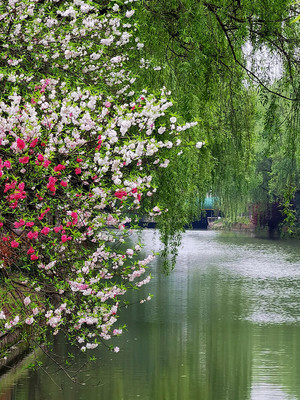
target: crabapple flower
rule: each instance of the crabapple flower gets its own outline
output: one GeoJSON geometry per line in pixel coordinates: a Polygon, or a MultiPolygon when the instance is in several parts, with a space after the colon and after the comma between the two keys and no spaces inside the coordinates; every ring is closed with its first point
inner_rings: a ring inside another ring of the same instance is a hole
{"type": "Polygon", "coordinates": [[[31,301],[29,297],[25,297],[23,301],[24,305],[27,306],[31,303],[31,301]]]}
{"type": "Polygon", "coordinates": [[[25,147],[26,146],[24,140],[23,140],[19,138],[18,137],[16,142],[18,149],[23,150],[25,147]]]}
{"type": "Polygon", "coordinates": [[[50,228],[48,227],[44,227],[41,231],[42,234],[47,235],[48,235],[49,231],[50,233],[50,228]]]}
{"type": "Polygon", "coordinates": [[[135,11],[133,10],[129,10],[131,11],[126,11],[126,17],[129,18],[132,16],[133,16],[133,15],[135,11]]]}
{"type": "Polygon", "coordinates": [[[126,253],[129,257],[132,257],[134,253],[133,249],[128,249],[127,248],[126,253]]]}
{"type": "Polygon", "coordinates": [[[29,162],[29,158],[30,157],[27,156],[19,158],[19,162],[23,164],[27,164],[29,162]]]}
{"type": "Polygon", "coordinates": [[[197,142],[195,146],[195,147],[199,149],[202,148],[203,145],[205,145],[205,142],[197,142]]]}

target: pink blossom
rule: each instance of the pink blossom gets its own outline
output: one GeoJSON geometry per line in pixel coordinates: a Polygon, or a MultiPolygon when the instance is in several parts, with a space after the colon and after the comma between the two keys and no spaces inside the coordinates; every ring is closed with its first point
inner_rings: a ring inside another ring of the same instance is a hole
{"type": "Polygon", "coordinates": [[[38,154],[37,158],[41,163],[44,159],[44,156],[42,154],[38,154]]]}
{"type": "Polygon", "coordinates": [[[81,168],[76,168],[75,171],[76,176],[77,175],[81,174],[81,168]]]}
{"type": "Polygon", "coordinates": [[[25,144],[24,140],[23,140],[19,138],[17,138],[17,147],[21,150],[23,150],[25,148],[25,144]]]}
{"type": "Polygon", "coordinates": [[[20,247],[19,246],[19,243],[17,241],[13,240],[11,243],[11,247],[16,248],[20,247]]]}
{"type": "Polygon", "coordinates": [[[72,212],[71,215],[72,219],[77,219],[78,218],[78,214],[76,212],[72,212]]]}
{"type": "Polygon", "coordinates": [[[30,318],[26,318],[25,322],[27,325],[31,325],[34,321],[34,318],[32,317],[28,317],[30,318]]]}
{"type": "Polygon", "coordinates": [[[54,227],[54,231],[57,233],[63,229],[63,226],[61,225],[58,227],[54,227]]]}
{"type": "Polygon", "coordinates": [[[41,213],[41,215],[37,218],[40,220],[42,220],[46,214],[50,211],[50,210],[49,206],[45,211],[41,213]]]}
{"type": "Polygon", "coordinates": [[[4,161],[3,166],[9,169],[11,168],[11,162],[9,160],[5,160],[7,161],[4,161]]]}
{"type": "Polygon", "coordinates": [[[27,222],[26,225],[26,227],[30,227],[34,226],[34,222],[27,222]]]}
{"type": "Polygon", "coordinates": [[[90,285],[84,284],[80,284],[78,287],[79,290],[85,290],[90,287],[88,286],[90,285]]]}
{"type": "Polygon", "coordinates": [[[117,198],[121,199],[126,196],[127,196],[127,192],[123,190],[117,190],[114,194],[117,198]]]}
{"type": "Polygon", "coordinates": [[[61,242],[64,243],[68,240],[67,234],[66,236],[65,234],[61,236],[61,242]]]}
{"type": "Polygon", "coordinates": [[[28,256],[29,255],[33,254],[35,250],[34,250],[32,246],[31,246],[29,250],[27,252],[28,256]]]}
{"type": "Polygon", "coordinates": [[[43,166],[43,167],[47,168],[51,163],[51,161],[49,160],[45,160],[43,166]]]}
{"type": "Polygon", "coordinates": [[[23,301],[24,305],[27,306],[31,303],[31,301],[30,297],[25,297],[23,301]]]}
{"type": "Polygon", "coordinates": [[[31,142],[29,147],[32,148],[34,148],[38,143],[38,139],[36,138],[31,142]]]}
{"type": "Polygon", "coordinates": [[[39,258],[36,254],[32,254],[30,257],[31,260],[37,260],[39,258]]]}
{"type": "Polygon", "coordinates": [[[19,222],[14,222],[14,226],[15,228],[19,228],[23,226],[24,224],[25,226],[25,221],[22,219],[20,219],[19,222]]]}
{"type": "Polygon", "coordinates": [[[127,248],[126,253],[129,257],[132,257],[134,253],[133,249],[128,249],[127,248]]]}
{"type": "Polygon", "coordinates": [[[29,156],[25,156],[20,158],[19,157],[19,162],[23,164],[27,164],[29,161],[29,156]]]}
{"type": "Polygon", "coordinates": [[[65,165],[59,164],[58,165],[54,167],[54,171],[56,172],[60,172],[60,171],[65,169],[67,167],[65,165]]]}
{"type": "Polygon", "coordinates": [[[42,234],[46,235],[50,232],[50,228],[48,227],[44,227],[41,231],[42,234]]]}
{"type": "Polygon", "coordinates": [[[55,184],[57,180],[57,178],[50,176],[48,182],[47,187],[54,195],[56,191],[56,189],[55,184]]]}
{"type": "Polygon", "coordinates": [[[118,307],[119,306],[116,305],[112,306],[111,310],[111,314],[114,315],[117,313],[118,307]]]}
{"type": "Polygon", "coordinates": [[[64,181],[62,181],[60,182],[61,186],[66,187],[68,186],[68,182],[64,181]]]}
{"type": "Polygon", "coordinates": [[[36,230],[35,232],[31,231],[29,232],[28,232],[27,236],[30,240],[35,239],[37,239],[38,235],[38,233],[36,230]]]}
{"type": "Polygon", "coordinates": [[[111,102],[107,102],[109,101],[105,102],[105,104],[104,104],[106,108],[110,108],[111,106],[111,102]]]}
{"type": "Polygon", "coordinates": [[[16,185],[16,181],[13,181],[13,182],[9,184],[10,183],[5,183],[4,193],[5,193],[10,190],[13,189],[15,189],[16,185]]]}

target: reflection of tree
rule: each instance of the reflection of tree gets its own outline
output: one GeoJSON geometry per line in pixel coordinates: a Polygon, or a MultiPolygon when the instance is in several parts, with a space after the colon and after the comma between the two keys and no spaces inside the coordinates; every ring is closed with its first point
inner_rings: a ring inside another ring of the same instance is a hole
{"type": "Polygon", "coordinates": [[[234,281],[216,271],[211,277],[206,288],[206,305],[208,303],[206,331],[207,354],[206,373],[206,382],[209,392],[208,399],[249,399],[250,395],[252,368],[252,331],[250,323],[241,321],[248,306],[244,291],[244,286],[242,281],[234,281]]]}
{"type": "MultiPolygon", "coordinates": [[[[207,242],[201,243],[197,235],[197,243],[188,235],[191,246],[183,255],[179,254],[177,269],[167,277],[158,274],[160,260],[152,266],[153,279],[150,289],[146,287],[139,292],[133,291],[130,300],[135,301],[147,295],[149,290],[155,295],[150,303],[129,307],[122,312],[122,318],[128,325],[128,331],[118,340],[121,350],[116,356],[102,350],[98,353],[99,359],[91,365],[92,370],[83,370],[78,378],[86,382],[86,386],[74,386],[57,368],[46,361],[43,367],[51,376],[40,370],[30,373],[33,380],[22,380],[23,387],[14,392],[18,400],[74,400],[85,399],[115,400],[137,398],[149,400],[250,400],[257,388],[265,387],[266,392],[278,388],[286,398],[290,395],[298,399],[300,394],[298,378],[300,369],[299,350],[299,327],[288,325],[257,325],[244,319],[254,310],[260,310],[260,301],[266,301],[268,306],[279,307],[283,302],[276,302],[275,295],[281,292],[287,294],[285,279],[275,281],[280,287],[269,286],[273,297],[266,292],[264,298],[259,274],[252,280],[253,272],[244,275],[232,274],[218,265],[218,257],[224,261],[227,255],[211,254],[208,248],[197,261],[189,252],[195,245],[207,247],[207,242]],[[100,385],[92,386],[100,381],[100,385]]],[[[59,336],[53,347],[53,353],[65,360],[72,349],[59,336]]],[[[89,360],[85,352],[75,357],[74,370],[89,360]]],[[[249,250],[249,244],[243,242],[229,250],[242,252],[242,244],[249,250]]],[[[215,241],[215,253],[225,248],[224,239],[221,246],[215,241]]],[[[238,240],[232,238],[226,244],[226,248],[238,240]]],[[[269,253],[275,250],[273,242],[268,248],[269,253]]],[[[289,282],[292,293],[297,291],[289,282]]],[[[298,299],[289,297],[294,303],[298,299]]],[[[281,254],[285,252],[279,247],[281,254]]]]}
{"type": "Polygon", "coordinates": [[[259,383],[270,384],[270,388],[279,388],[284,392],[292,396],[296,399],[300,399],[299,388],[300,361],[299,358],[300,347],[299,338],[299,326],[292,326],[288,324],[274,324],[266,327],[256,326],[253,331],[253,387],[258,386],[259,383]]]}

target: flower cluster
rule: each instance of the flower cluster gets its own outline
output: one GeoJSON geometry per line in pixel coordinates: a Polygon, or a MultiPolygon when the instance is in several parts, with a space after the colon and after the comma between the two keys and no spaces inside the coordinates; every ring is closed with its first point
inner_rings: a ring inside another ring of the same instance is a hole
{"type": "MultiPolygon", "coordinates": [[[[121,329],[114,328],[121,299],[130,288],[139,287],[149,282],[145,267],[154,257],[138,260],[139,246],[122,248],[140,214],[142,204],[157,190],[153,185],[153,173],[169,164],[167,156],[173,147],[180,145],[179,135],[194,123],[179,125],[176,118],[169,113],[172,103],[165,88],[156,96],[142,89],[138,94],[132,88],[135,82],[126,63],[131,54],[143,47],[134,36],[134,28],[129,21],[135,10],[129,9],[122,14],[117,4],[110,4],[110,12],[103,13],[99,4],[78,0],[53,3],[44,2],[10,0],[2,3],[0,37],[6,34],[7,50],[1,61],[4,67],[0,82],[3,94],[0,104],[0,255],[4,262],[1,270],[6,280],[8,290],[17,291],[23,300],[19,307],[9,308],[0,304],[0,330],[7,332],[23,325],[46,326],[56,334],[61,328],[85,350],[95,348],[102,341],[122,333],[121,329]]],[[[150,215],[162,213],[156,205],[149,209],[150,215]]]]}

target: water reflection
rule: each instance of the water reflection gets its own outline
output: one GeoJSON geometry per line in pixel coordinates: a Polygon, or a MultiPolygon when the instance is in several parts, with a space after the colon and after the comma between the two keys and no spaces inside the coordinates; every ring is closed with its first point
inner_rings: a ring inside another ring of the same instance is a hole
{"type": "MultiPolygon", "coordinates": [[[[128,326],[128,330],[119,341],[120,353],[112,354],[101,348],[96,363],[91,365],[91,370],[85,369],[80,378],[88,381],[86,386],[73,385],[47,358],[43,370],[28,371],[5,389],[0,380],[0,400],[39,400],[77,400],[81,399],[122,400],[137,399],[150,400],[237,400],[300,399],[300,339],[300,312],[298,299],[300,266],[300,248],[292,242],[272,242],[239,235],[226,235],[214,232],[189,231],[185,235],[175,271],[170,276],[159,274],[160,267],[159,258],[151,267],[153,281],[140,292],[131,293],[131,301],[146,297],[149,291],[154,294],[153,300],[143,305],[134,305],[123,311],[122,319],[128,326]],[[99,386],[88,386],[100,382],[99,386]]],[[[147,244],[145,252],[159,245],[157,237],[153,237],[153,231],[144,231],[144,237],[147,244]]],[[[60,337],[55,344],[54,352],[63,356],[71,350],[60,337]]],[[[75,370],[88,360],[86,353],[77,356],[75,370]]]]}

